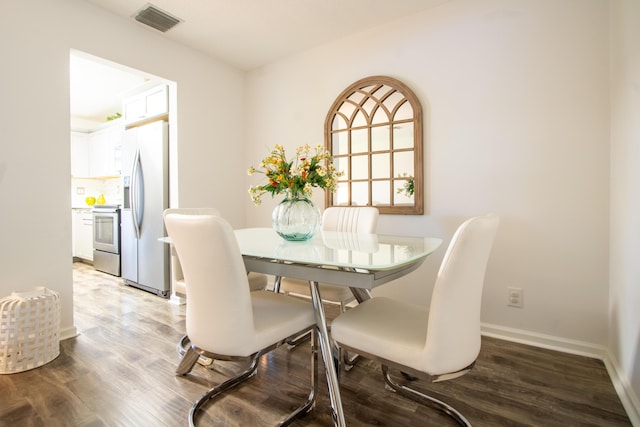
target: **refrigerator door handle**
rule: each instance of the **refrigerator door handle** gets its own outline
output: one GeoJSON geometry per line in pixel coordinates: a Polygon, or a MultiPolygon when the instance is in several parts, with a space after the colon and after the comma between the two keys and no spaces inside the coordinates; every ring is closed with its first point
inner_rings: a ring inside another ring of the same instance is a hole
{"type": "Polygon", "coordinates": [[[135,231],[136,239],[140,239],[140,230],[141,220],[139,217],[139,203],[138,205],[139,198],[142,194],[138,194],[139,190],[142,193],[141,188],[139,188],[139,182],[138,175],[140,171],[140,152],[138,148],[135,154],[131,176],[130,202],[133,226],[135,231]]]}

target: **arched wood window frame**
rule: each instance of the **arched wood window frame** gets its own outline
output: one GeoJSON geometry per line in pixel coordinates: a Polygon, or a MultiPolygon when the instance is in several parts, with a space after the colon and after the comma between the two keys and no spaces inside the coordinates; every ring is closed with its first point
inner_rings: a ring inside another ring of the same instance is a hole
{"type": "Polygon", "coordinates": [[[423,143],[422,110],[419,100],[409,88],[397,79],[385,76],[373,76],[359,80],[348,87],[336,98],[325,119],[325,148],[332,154],[337,169],[346,173],[338,181],[337,193],[325,192],[325,206],[376,206],[381,214],[403,214],[420,215],[424,213],[423,194],[423,143]],[[411,180],[413,185],[413,193],[410,197],[404,190],[411,180]],[[407,146],[408,134],[413,136],[413,146],[407,146]],[[411,153],[413,156],[413,171],[408,171],[411,153]],[[388,200],[374,200],[377,195],[388,196],[388,200]]]}

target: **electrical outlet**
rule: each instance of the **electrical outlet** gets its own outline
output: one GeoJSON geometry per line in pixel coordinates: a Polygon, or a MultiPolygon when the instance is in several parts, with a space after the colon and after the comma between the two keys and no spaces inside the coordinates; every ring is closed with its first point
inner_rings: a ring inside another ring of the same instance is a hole
{"type": "Polygon", "coordinates": [[[519,308],[523,308],[523,289],[514,287],[508,287],[508,298],[507,305],[513,307],[519,308]]]}

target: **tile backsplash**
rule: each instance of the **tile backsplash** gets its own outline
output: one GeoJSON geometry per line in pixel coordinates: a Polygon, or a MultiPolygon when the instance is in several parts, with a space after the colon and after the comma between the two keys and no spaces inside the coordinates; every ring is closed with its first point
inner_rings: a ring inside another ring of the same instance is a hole
{"type": "Polygon", "coordinates": [[[72,178],[71,187],[71,192],[72,208],[85,208],[89,206],[85,203],[85,198],[91,196],[97,198],[103,193],[107,204],[111,205],[116,204],[122,205],[123,194],[122,191],[121,178],[94,179],[72,178]]]}

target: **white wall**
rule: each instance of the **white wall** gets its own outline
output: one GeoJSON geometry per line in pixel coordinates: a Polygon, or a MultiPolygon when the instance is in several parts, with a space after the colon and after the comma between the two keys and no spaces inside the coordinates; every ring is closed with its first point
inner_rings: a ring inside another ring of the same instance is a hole
{"type": "MultiPolygon", "coordinates": [[[[274,201],[266,200],[262,207],[253,207],[245,189],[255,181],[244,174],[247,167],[258,162],[276,142],[289,147],[322,142],[324,116],[336,96],[349,84],[366,75],[385,74],[401,79],[418,94],[425,112],[425,177],[427,214],[423,216],[382,216],[379,231],[444,237],[445,245],[459,223],[466,217],[493,210],[503,217],[488,273],[483,308],[484,327],[508,334],[510,329],[553,341],[610,347],[623,379],[640,395],[638,287],[638,220],[640,201],[637,166],[638,150],[638,6],[636,0],[613,1],[612,145],[611,222],[608,215],[609,197],[609,2],[605,0],[453,0],[440,7],[304,53],[251,72],[246,76],[230,67],[171,42],[156,33],[77,0],[5,0],[2,8],[7,19],[0,28],[0,88],[0,237],[1,295],[43,284],[63,294],[62,330],[74,333],[72,317],[68,50],[77,49],[174,81],[177,85],[179,204],[183,206],[218,206],[234,225],[269,225],[274,201]],[[506,307],[506,286],[524,287],[526,305],[521,310],[506,307]]],[[[427,301],[444,247],[410,277],[379,290],[405,300],[427,301]]],[[[322,206],[322,194],[316,191],[315,200],[322,206]]]]}
{"type": "Polygon", "coordinates": [[[3,14],[9,18],[0,28],[0,55],[3,65],[0,69],[0,115],[1,148],[0,153],[0,269],[2,273],[0,297],[38,285],[48,287],[60,293],[62,298],[62,335],[73,335],[71,248],[69,105],[69,49],[76,49],[174,81],[177,85],[179,186],[179,204],[186,206],[218,206],[235,226],[242,226],[244,215],[244,157],[242,128],[243,74],[228,66],[171,42],[157,33],[94,7],[87,2],[78,0],[7,0],[2,3],[3,14]]]}
{"type": "Polygon", "coordinates": [[[611,74],[611,186],[610,257],[610,310],[609,345],[624,387],[634,389],[630,396],[635,408],[635,420],[640,425],[640,288],[640,264],[637,257],[640,252],[640,169],[638,165],[640,157],[640,43],[640,2],[634,0],[612,1],[611,74]]]}
{"type": "MultiPolygon", "coordinates": [[[[250,72],[247,79],[248,115],[252,120],[248,129],[246,165],[257,164],[276,142],[290,148],[305,143],[322,143],[324,118],[335,97],[350,83],[369,75],[388,75],[404,81],[416,93],[424,108],[426,214],[422,216],[382,216],[378,231],[443,237],[447,244],[456,227],[467,217],[492,211],[503,217],[487,275],[481,318],[487,328],[507,335],[507,328],[550,337],[550,341],[579,343],[578,347],[599,351],[607,344],[609,148],[608,121],[608,2],[599,0],[484,0],[455,0],[433,9],[356,36],[344,39],[250,72]],[[524,288],[524,309],[507,308],[507,286],[524,288]]],[[[444,245],[419,271],[400,281],[377,290],[407,301],[426,302],[430,297],[431,285],[444,252],[444,245]]],[[[269,215],[278,200],[265,199],[261,207],[253,207],[247,195],[247,224],[269,226],[269,215]]],[[[322,194],[317,190],[313,199],[322,207],[322,194]]],[[[259,180],[257,176],[247,178],[247,186],[259,180]]]]}

